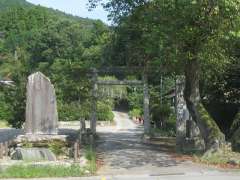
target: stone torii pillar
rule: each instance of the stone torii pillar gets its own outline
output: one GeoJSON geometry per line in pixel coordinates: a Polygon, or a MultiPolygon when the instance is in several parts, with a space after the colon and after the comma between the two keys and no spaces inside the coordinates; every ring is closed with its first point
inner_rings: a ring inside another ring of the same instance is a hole
{"type": "Polygon", "coordinates": [[[144,132],[147,136],[150,132],[150,123],[149,108],[150,101],[149,98],[150,98],[149,95],[148,83],[147,74],[145,73],[143,73],[143,97],[144,95],[143,100],[144,116],[144,132]]]}
{"type": "Polygon", "coordinates": [[[97,99],[98,83],[97,85],[98,77],[97,71],[94,67],[93,71],[92,82],[93,89],[92,90],[92,111],[90,124],[90,128],[93,134],[96,134],[96,130],[97,116],[97,99]]]}
{"type": "Polygon", "coordinates": [[[176,80],[175,99],[176,97],[176,110],[177,114],[176,125],[176,147],[178,151],[182,151],[184,144],[186,136],[186,124],[188,119],[189,121],[189,111],[188,111],[186,103],[184,99],[184,94],[185,80],[186,79],[182,76],[176,80]]]}

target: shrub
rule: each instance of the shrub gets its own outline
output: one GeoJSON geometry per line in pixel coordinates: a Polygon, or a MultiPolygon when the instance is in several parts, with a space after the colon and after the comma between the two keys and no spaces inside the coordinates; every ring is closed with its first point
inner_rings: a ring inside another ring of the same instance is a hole
{"type": "Polygon", "coordinates": [[[73,102],[71,103],[58,103],[58,107],[59,119],[62,121],[77,121],[81,118],[89,119],[90,115],[89,104],[87,103],[84,104],[84,106],[82,105],[78,102],[73,102]]]}
{"type": "Polygon", "coordinates": [[[140,117],[142,114],[142,110],[137,108],[132,109],[129,113],[129,116],[132,118],[136,117],[140,117]]]}
{"type": "Polygon", "coordinates": [[[99,101],[97,105],[97,117],[99,121],[113,121],[114,117],[114,114],[113,114],[111,105],[107,104],[109,103],[99,101]]]}
{"type": "Polygon", "coordinates": [[[166,122],[167,122],[171,114],[171,109],[169,105],[161,105],[163,106],[158,105],[154,105],[152,109],[152,119],[155,123],[158,128],[165,126],[166,126],[166,122]]]}

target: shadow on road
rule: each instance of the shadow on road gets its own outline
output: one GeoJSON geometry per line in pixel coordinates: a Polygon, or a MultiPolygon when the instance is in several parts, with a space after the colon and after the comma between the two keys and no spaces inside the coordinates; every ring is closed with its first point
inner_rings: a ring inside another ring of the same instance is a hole
{"type": "Polygon", "coordinates": [[[121,131],[113,132],[100,132],[99,134],[100,138],[97,144],[98,156],[104,156],[104,160],[110,168],[115,169],[124,168],[124,169],[144,167],[144,166],[165,167],[175,166],[181,163],[181,161],[177,161],[171,158],[168,153],[174,152],[174,146],[169,144],[155,145],[148,143],[143,143],[141,139],[142,137],[142,131],[140,127],[136,129],[130,129],[121,131]]]}

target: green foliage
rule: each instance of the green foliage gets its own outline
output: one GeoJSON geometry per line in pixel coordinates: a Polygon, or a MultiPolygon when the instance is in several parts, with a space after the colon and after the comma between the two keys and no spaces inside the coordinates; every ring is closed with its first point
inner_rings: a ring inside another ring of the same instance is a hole
{"type": "MultiPolygon", "coordinates": [[[[14,80],[15,87],[4,87],[0,94],[1,101],[0,108],[0,113],[1,119],[7,120],[13,127],[20,127],[25,120],[26,84],[27,78],[32,72],[40,71],[49,77],[55,86],[60,120],[79,120],[80,117],[89,118],[89,113],[91,90],[91,84],[84,69],[92,67],[96,67],[101,64],[102,50],[105,46],[109,31],[108,27],[100,21],[90,20],[67,15],[61,12],[39,6],[12,6],[0,12],[0,24],[1,22],[0,33],[4,35],[0,37],[0,78],[14,80]]],[[[0,3],[8,5],[5,1],[0,3]]],[[[111,119],[109,113],[106,117],[111,119]]],[[[105,106],[103,110],[109,110],[105,106]]],[[[8,3],[15,3],[12,0],[8,3]]]]}
{"type": "Polygon", "coordinates": [[[231,128],[231,132],[234,133],[235,133],[235,132],[240,126],[240,110],[236,115],[233,121],[231,128]]]}
{"type": "Polygon", "coordinates": [[[231,132],[232,136],[231,139],[233,150],[236,151],[240,152],[240,110],[235,117],[231,128],[231,132]]]}
{"type": "Polygon", "coordinates": [[[205,154],[201,157],[195,157],[196,161],[199,162],[212,165],[217,165],[232,164],[234,160],[234,162],[238,167],[240,164],[240,154],[235,152],[232,152],[231,147],[229,149],[229,147],[225,145],[220,150],[213,152],[209,152],[205,154]]]}
{"type": "Polygon", "coordinates": [[[168,128],[164,129],[160,128],[152,128],[150,133],[154,138],[154,136],[169,137],[176,137],[176,133],[175,129],[171,128],[172,129],[168,128]]]}
{"type": "MultiPolygon", "coordinates": [[[[209,114],[203,106],[202,104],[199,104],[198,108],[197,106],[199,113],[199,115],[202,121],[204,121],[207,126],[211,128],[211,132],[207,132],[210,134],[205,134],[205,136],[209,136],[210,141],[211,140],[214,140],[219,137],[223,140],[224,140],[224,136],[219,129],[219,128],[216,123],[209,114]]],[[[210,143],[209,141],[208,143],[210,143]]]]}
{"type": "Polygon", "coordinates": [[[49,150],[51,150],[56,156],[63,155],[67,154],[66,150],[67,152],[66,144],[60,141],[53,141],[48,144],[49,150]]]}
{"type": "Polygon", "coordinates": [[[7,10],[5,9],[11,8],[17,6],[22,6],[26,7],[27,6],[31,6],[31,4],[24,0],[1,0],[0,3],[0,11],[3,10],[7,10]]]}
{"type": "Polygon", "coordinates": [[[142,109],[143,105],[143,93],[141,89],[140,90],[136,88],[130,88],[129,86],[128,90],[128,94],[127,99],[129,102],[130,109],[142,109]]]}
{"type": "Polygon", "coordinates": [[[110,103],[108,103],[103,101],[99,101],[97,104],[97,117],[99,121],[113,121],[114,117],[114,115],[112,111],[112,106],[108,104],[110,103]]]}
{"type": "Polygon", "coordinates": [[[0,121],[0,128],[9,128],[9,125],[7,121],[0,121]]]}
{"type": "MultiPolygon", "coordinates": [[[[117,25],[116,29],[116,34],[113,38],[112,57],[118,57],[115,63],[122,65],[136,65],[144,67],[158,67],[163,69],[170,74],[180,75],[185,73],[186,79],[186,86],[189,93],[185,93],[185,99],[189,98],[188,105],[190,104],[201,112],[196,112],[201,114],[202,120],[192,111],[190,112],[194,120],[200,124],[208,123],[204,128],[200,128],[202,135],[206,134],[203,129],[212,132],[212,136],[218,136],[222,140],[222,135],[219,129],[203,107],[197,108],[199,102],[199,97],[193,93],[200,92],[199,85],[200,75],[204,80],[204,76],[209,76],[210,84],[212,74],[217,73],[221,75],[234,57],[233,53],[227,53],[226,39],[229,39],[229,35],[239,31],[239,25],[240,5],[238,0],[229,0],[207,1],[203,0],[195,1],[178,1],[172,0],[168,1],[162,0],[144,1],[146,0],[138,1],[133,0],[125,1],[121,1],[112,0],[105,3],[101,0],[88,0],[93,6],[102,1],[117,25]]],[[[209,136],[208,142],[213,137],[209,136]]]]}
{"type": "Polygon", "coordinates": [[[129,115],[131,118],[137,117],[141,117],[143,113],[142,110],[143,109],[139,109],[133,108],[135,109],[130,110],[129,115]]]}
{"type": "Polygon", "coordinates": [[[0,121],[6,122],[11,115],[10,113],[10,109],[9,105],[5,103],[4,97],[3,93],[0,93],[0,121]]]}
{"type": "MultiPolygon", "coordinates": [[[[127,87],[123,85],[102,85],[104,86],[99,85],[98,94],[101,97],[109,98],[112,99],[112,98],[117,99],[123,99],[127,97],[127,87]]],[[[113,76],[106,76],[102,77],[99,77],[99,80],[108,81],[112,81],[117,80],[117,78],[113,76]]]]}
{"type": "Polygon", "coordinates": [[[93,174],[97,171],[95,170],[97,170],[96,153],[97,152],[93,151],[93,149],[89,147],[85,147],[85,158],[89,161],[87,169],[89,169],[92,175],[93,174]]]}
{"type": "Polygon", "coordinates": [[[155,123],[158,128],[164,127],[166,126],[166,122],[168,121],[170,116],[172,112],[172,110],[171,110],[169,105],[167,103],[164,105],[154,105],[151,112],[152,116],[152,119],[155,123]]]}
{"type": "Polygon", "coordinates": [[[162,105],[157,105],[153,106],[153,115],[154,117],[158,116],[162,117],[160,116],[169,117],[172,111],[171,110],[170,106],[167,104],[166,104],[164,105],[160,106],[162,105]]]}
{"type": "Polygon", "coordinates": [[[156,133],[162,136],[171,137],[175,137],[176,135],[176,116],[173,112],[169,105],[166,103],[167,104],[160,106],[161,105],[157,105],[153,106],[153,108],[151,112],[152,118],[157,128],[153,129],[152,133],[156,133]]]}
{"type": "Polygon", "coordinates": [[[84,112],[88,114],[82,114],[81,107],[79,104],[80,103],[68,103],[70,104],[64,103],[62,104],[58,103],[58,107],[59,117],[60,121],[77,121],[81,118],[83,117],[84,118],[89,117],[89,112],[87,111],[84,112]]]}

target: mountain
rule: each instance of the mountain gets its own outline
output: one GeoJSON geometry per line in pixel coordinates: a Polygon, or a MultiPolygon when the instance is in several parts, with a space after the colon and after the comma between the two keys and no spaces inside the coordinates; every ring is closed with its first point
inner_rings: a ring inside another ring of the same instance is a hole
{"type": "Polygon", "coordinates": [[[47,8],[39,5],[35,5],[26,1],[27,0],[0,0],[0,11],[8,10],[10,8],[19,7],[30,8],[39,7],[45,10],[50,14],[57,17],[58,18],[63,20],[78,21],[82,24],[91,27],[93,23],[97,21],[98,20],[93,20],[88,18],[84,18],[76,16],[70,15],[72,14],[67,14],[61,11],[51,8],[47,8]]]}
{"type": "Polygon", "coordinates": [[[29,7],[33,6],[34,5],[24,0],[0,0],[0,10],[4,10],[9,8],[18,6],[29,7]]]}

